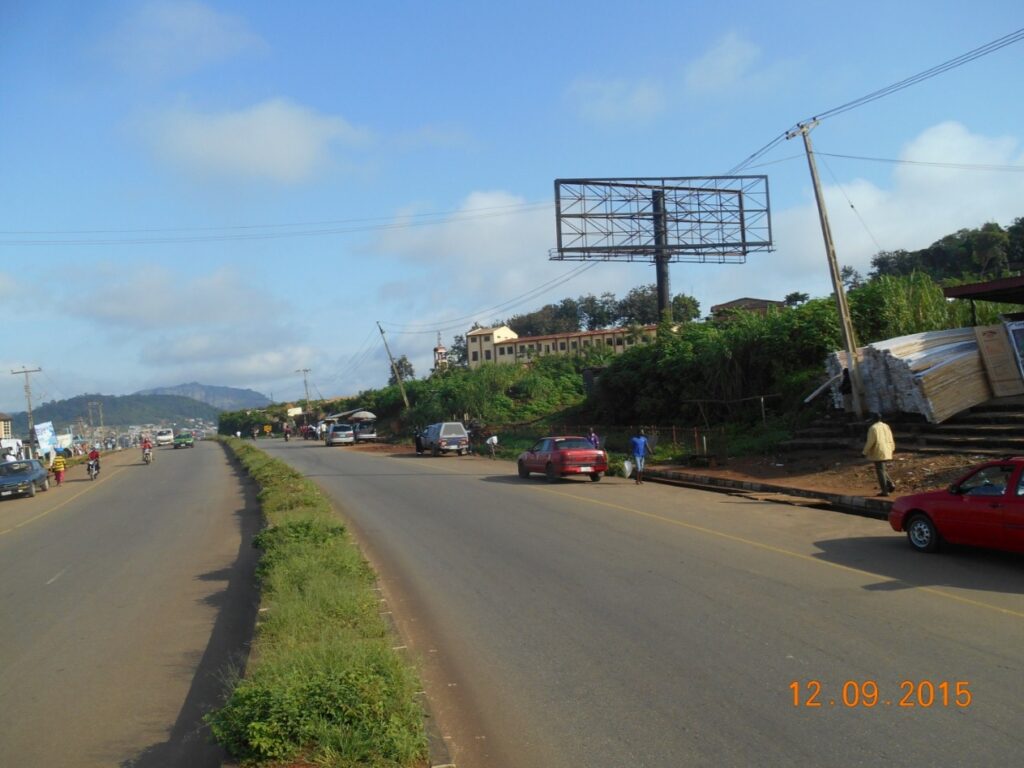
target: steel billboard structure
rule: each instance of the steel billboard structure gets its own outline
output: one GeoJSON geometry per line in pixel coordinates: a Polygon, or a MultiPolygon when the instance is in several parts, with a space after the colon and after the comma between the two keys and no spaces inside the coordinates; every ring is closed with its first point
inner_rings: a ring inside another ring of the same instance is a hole
{"type": "Polygon", "coordinates": [[[555,194],[557,225],[557,248],[550,253],[551,260],[647,261],[656,265],[659,309],[663,316],[670,311],[668,291],[668,263],[675,262],[745,263],[749,253],[773,250],[767,175],[745,175],[741,176],[555,179],[555,194]]]}

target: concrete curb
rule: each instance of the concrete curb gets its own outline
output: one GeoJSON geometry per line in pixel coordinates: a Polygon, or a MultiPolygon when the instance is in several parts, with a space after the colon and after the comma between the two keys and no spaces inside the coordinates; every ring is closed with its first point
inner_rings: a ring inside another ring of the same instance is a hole
{"type": "Polygon", "coordinates": [[[728,493],[743,492],[770,493],[825,501],[829,507],[839,511],[885,520],[893,501],[887,499],[837,494],[753,481],[736,480],[674,470],[653,468],[648,465],[644,473],[645,479],[655,480],[708,490],[728,493]]]}

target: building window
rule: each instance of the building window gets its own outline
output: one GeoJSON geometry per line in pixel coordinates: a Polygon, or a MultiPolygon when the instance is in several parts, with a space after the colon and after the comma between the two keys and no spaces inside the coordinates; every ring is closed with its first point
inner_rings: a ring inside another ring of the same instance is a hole
{"type": "Polygon", "coordinates": [[[519,350],[520,354],[525,354],[526,350],[526,346],[521,344],[519,347],[519,350]]]}
{"type": "Polygon", "coordinates": [[[583,346],[587,347],[591,346],[591,342],[589,339],[582,341],[583,345],[583,346]]]}
{"type": "Polygon", "coordinates": [[[617,337],[615,341],[617,347],[618,346],[623,346],[625,340],[621,337],[617,337]]]}
{"type": "Polygon", "coordinates": [[[487,335],[483,337],[483,342],[490,342],[491,340],[491,336],[489,335],[487,335]]]}
{"type": "Polygon", "coordinates": [[[545,344],[544,347],[544,352],[546,353],[550,352],[550,346],[549,344],[545,344]]]}
{"type": "Polygon", "coordinates": [[[479,354],[478,351],[474,350],[471,354],[471,360],[474,362],[478,361],[479,354]]]}
{"type": "Polygon", "coordinates": [[[571,341],[571,348],[573,349],[577,349],[578,345],[578,343],[576,340],[572,340],[574,341],[571,341]]]}
{"type": "Polygon", "coordinates": [[[562,352],[566,350],[566,343],[565,341],[561,341],[560,343],[559,341],[559,348],[562,352]]]}
{"type": "Polygon", "coordinates": [[[486,350],[484,353],[485,360],[490,360],[492,356],[491,354],[491,350],[486,350]]]}
{"type": "Polygon", "coordinates": [[[611,338],[606,338],[606,342],[607,346],[613,346],[613,339],[611,338]]]}
{"type": "Polygon", "coordinates": [[[499,349],[498,347],[498,355],[503,357],[506,353],[506,349],[504,347],[500,347],[499,349]]]}

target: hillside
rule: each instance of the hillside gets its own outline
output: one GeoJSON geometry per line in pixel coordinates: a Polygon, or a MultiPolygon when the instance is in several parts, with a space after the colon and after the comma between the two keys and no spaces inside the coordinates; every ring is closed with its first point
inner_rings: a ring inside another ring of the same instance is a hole
{"type": "MultiPolygon", "coordinates": [[[[199,418],[216,422],[221,411],[212,406],[187,397],[168,395],[137,395],[117,396],[86,394],[66,400],[42,404],[33,409],[33,418],[36,424],[52,420],[57,431],[62,432],[81,421],[89,425],[90,402],[102,405],[103,425],[117,427],[132,425],[180,422],[189,418],[199,418]]],[[[27,413],[12,414],[14,434],[23,434],[27,429],[27,413]]],[[[93,425],[99,425],[100,406],[92,405],[93,425]]]]}
{"type": "Polygon", "coordinates": [[[206,385],[195,382],[173,386],[149,389],[136,392],[135,395],[170,395],[190,398],[212,406],[217,409],[226,411],[265,407],[271,403],[270,399],[260,393],[250,389],[242,389],[223,386],[206,385]]]}

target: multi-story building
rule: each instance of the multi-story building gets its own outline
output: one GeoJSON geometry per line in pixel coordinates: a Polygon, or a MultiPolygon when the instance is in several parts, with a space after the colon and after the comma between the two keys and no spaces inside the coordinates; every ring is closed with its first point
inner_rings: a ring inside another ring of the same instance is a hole
{"type": "Polygon", "coordinates": [[[598,347],[604,347],[617,354],[638,344],[653,340],[656,333],[656,326],[652,325],[638,328],[620,328],[591,331],[580,331],[528,337],[520,337],[506,325],[490,328],[477,328],[466,333],[467,359],[469,368],[476,368],[486,362],[505,363],[524,362],[541,355],[555,354],[564,355],[579,355],[598,347]]]}

